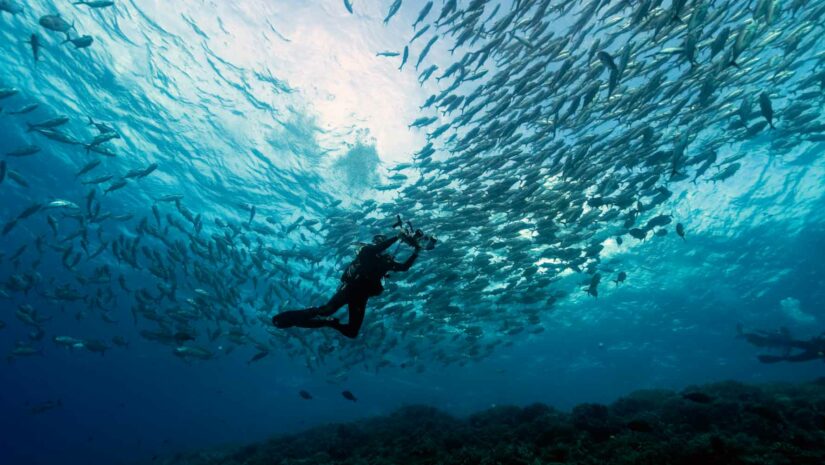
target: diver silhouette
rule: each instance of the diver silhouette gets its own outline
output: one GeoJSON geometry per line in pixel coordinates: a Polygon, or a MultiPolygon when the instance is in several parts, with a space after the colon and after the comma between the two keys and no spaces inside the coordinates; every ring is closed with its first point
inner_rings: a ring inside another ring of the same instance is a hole
{"type": "Polygon", "coordinates": [[[758,356],[759,361],[763,363],[794,362],[805,362],[820,359],[825,360],[825,333],[807,340],[794,339],[786,328],[771,332],[763,331],[746,332],[739,324],[737,328],[738,335],[755,347],[781,349],[782,355],[770,355],[762,354],[758,356]]]}
{"type": "Polygon", "coordinates": [[[434,238],[424,236],[419,230],[413,234],[403,229],[394,238],[381,235],[374,236],[372,244],[366,244],[359,251],[356,257],[347,267],[341,278],[341,283],[336,292],[325,305],[301,310],[286,311],[274,316],[272,322],[277,328],[288,328],[292,327],[311,328],[329,327],[337,330],[347,337],[356,338],[364,320],[366,307],[369,298],[379,295],[383,292],[382,280],[390,272],[407,272],[416,260],[421,249],[420,239],[424,238],[429,241],[427,248],[432,248],[435,242],[434,238]],[[406,261],[399,263],[386,250],[400,239],[415,249],[406,261]],[[345,304],[348,305],[348,320],[345,324],[331,316],[345,304]]]}

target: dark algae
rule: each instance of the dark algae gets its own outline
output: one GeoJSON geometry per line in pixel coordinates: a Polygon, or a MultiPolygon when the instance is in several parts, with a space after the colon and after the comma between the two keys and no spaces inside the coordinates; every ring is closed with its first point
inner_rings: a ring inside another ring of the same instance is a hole
{"type": "Polygon", "coordinates": [[[770,464],[817,465],[825,463],[825,377],[806,384],[750,385],[730,381],[689,388],[682,392],[659,390],[637,391],[610,404],[581,404],[567,413],[542,404],[494,407],[463,418],[457,418],[435,408],[423,406],[404,407],[388,415],[344,424],[333,424],[227,451],[183,454],[154,461],[166,465],[178,465],[419,464],[463,465],[467,464],[538,465],[565,464],[650,465],[667,464],[676,465],[717,464],[766,465],[770,464]]]}

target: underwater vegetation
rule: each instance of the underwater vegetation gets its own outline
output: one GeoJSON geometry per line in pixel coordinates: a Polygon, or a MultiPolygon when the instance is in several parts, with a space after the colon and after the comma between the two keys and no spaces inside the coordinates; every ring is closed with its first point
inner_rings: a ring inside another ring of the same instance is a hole
{"type": "Polygon", "coordinates": [[[821,464],[825,459],[825,378],[809,383],[754,386],[731,381],[690,387],[681,392],[662,390],[637,391],[608,405],[582,404],[565,413],[539,403],[523,407],[499,406],[459,419],[431,407],[421,406],[404,407],[389,415],[351,423],[329,425],[224,452],[195,453],[156,461],[165,465],[256,465],[343,464],[350,465],[435,464],[448,465],[481,464],[533,465],[548,464],[672,465],[719,464],[821,464]]]}

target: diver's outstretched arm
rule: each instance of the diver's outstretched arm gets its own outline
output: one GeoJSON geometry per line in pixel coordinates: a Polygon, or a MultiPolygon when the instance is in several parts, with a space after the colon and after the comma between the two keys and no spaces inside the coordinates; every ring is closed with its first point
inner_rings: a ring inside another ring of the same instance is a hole
{"type": "Polygon", "coordinates": [[[407,260],[402,263],[396,262],[393,263],[391,271],[404,272],[408,271],[416,260],[419,252],[419,248],[416,248],[407,260]]]}
{"type": "Polygon", "coordinates": [[[377,244],[368,244],[362,248],[362,252],[373,254],[377,254],[384,251],[398,241],[399,236],[395,236],[377,244]]]}

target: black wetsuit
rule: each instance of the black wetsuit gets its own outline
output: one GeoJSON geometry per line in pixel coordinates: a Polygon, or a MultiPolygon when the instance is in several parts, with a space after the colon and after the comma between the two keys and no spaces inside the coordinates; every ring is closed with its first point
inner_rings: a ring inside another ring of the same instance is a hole
{"type": "Polygon", "coordinates": [[[800,340],[792,340],[789,348],[782,356],[762,355],[757,356],[762,363],[793,362],[806,362],[821,359],[825,362],[825,336],[819,336],[806,341],[800,340]],[[790,348],[802,350],[801,352],[791,353],[790,348]]]}
{"type": "Polygon", "coordinates": [[[738,330],[741,337],[751,344],[758,347],[780,349],[783,355],[759,355],[758,359],[763,363],[794,362],[805,362],[820,359],[825,360],[825,334],[806,340],[793,339],[785,327],[778,331],[771,332],[759,331],[748,333],[744,331],[740,327],[738,330]]]}
{"type": "Polygon", "coordinates": [[[417,258],[419,249],[417,245],[411,256],[402,263],[396,262],[393,257],[384,251],[398,241],[400,237],[393,237],[378,243],[369,244],[362,247],[355,259],[347,268],[341,278],[341,284],[337,291],[325,305],[301,310],[284,312],[273,317],[273,324],[280,328],[296,327],[309,328],[332,327],[348,337],[355,339],[363,322],[368,299],[383,293],[382,279],[391,271],[403,272],[409,270],[417,258]],[[348,320],[346,324],[341,323],[338,319],[328,318],[345,304],[348,305],[348,320]]]}

